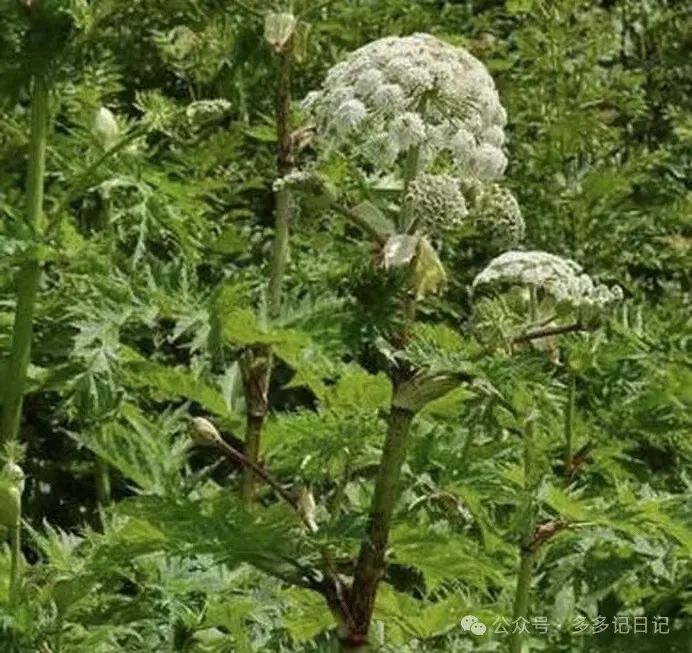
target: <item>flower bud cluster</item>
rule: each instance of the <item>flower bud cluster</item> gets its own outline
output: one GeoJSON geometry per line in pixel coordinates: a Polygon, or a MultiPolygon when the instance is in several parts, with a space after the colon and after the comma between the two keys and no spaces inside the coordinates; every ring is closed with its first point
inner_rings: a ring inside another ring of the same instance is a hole
{"type": "Polygon", "coordinates": [[[404,209],[409,220],[426,231],[433,232],[457,228],[463,223],[468,213],[466,203],[458,178],[445,174],[436,175],[423,173],[414,179],[409,186],[404,197],[404,209]]]}
{"type": "Polygon", "coordinates": [[[488,245],[496,251],[501,251],[511,247],[515,247],[523,240],[525,233],[525,224],[519,204],[511,191],[497,184],[477,184],[468,191],[470,198],[470,216],[479,235],[488,245]]]}

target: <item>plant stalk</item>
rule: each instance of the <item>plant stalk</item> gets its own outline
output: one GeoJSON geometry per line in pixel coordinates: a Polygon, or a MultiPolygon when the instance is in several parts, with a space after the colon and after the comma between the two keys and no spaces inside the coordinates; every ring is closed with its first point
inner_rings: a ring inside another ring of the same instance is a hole
{"type": "MultiPolygon", "coordinates": [[[[246,425],[244,454],[253,465],[242,467],[241,499],[244,506],[249,510],[254,502],[255,475],[252,467],[258,465],[261,447],[261,435],[268,408],[268,392],[272,369],[272,352],[268,346],[249,350],[244,354],[245,362],[241,361],[246,403],[246,425]]],[[[291,207],[290,191],[284,188],[275,192],[275,222],[268,290],[268,310],[270,319],[279,317],[281,310],[283,283],[289,252],[289,226],[291,207]]],[[[275,112],[277,135],[277,175],[281,178],[290,170],[292,163],[291,116],[291,87],[293,60],[293,44],[291,40],[279,55],[279,66],[275,100],[275,112]]]]}
{"type": "MultiPolygon", "coordinates": [[[[275,224],[270,275],[268,299],[270,317],[275,318],[280,313],[283,281],[289,252],[289,225],[291,206],[291,198],[289,189],[283,188],[275,192],[275,224]]],[[[292,44],[288,43],[284,52],[278,53],[279,61],[279,69],[275,103],[277,138],[277,173],[280,178],[290,171],[292,163],[291,114],[291,86],[293,61],[292,44]]]]}
{"type": "Polygon", "coordinates": [[[403,174],[404,187],[404,191],[406,191],[411,183],[417,175],[419,170],[419,166],[421,149],[420,146],[415,146],[408,151],[406,157],[403,174]]]}
{"type": "Polygon", "coordinates": [[[268,392],[271,373],[271,350],[267,347],[250,348],[243,353],[240,362],[240,367],[243,383],[246,406],[246,423],[244,447],[244,454],[251,464],[242,468],[241,487],[240,493],[242,502],[246,509],[251,509],[254,503],[256,476],[252,468],[259,466],[261,445],[261,434],[268,407],[268,392]]]}
{"type": "Polygon", "coordinates": [[[13,605],[17,597],[19,586],[21,566],[21,521],[18,519],[10,534],[10,540],[11,552],[9,586],[8,596],[10,605],[13,605]]]}
{"type": "MultiPolygon", "coordinates": [[[[530,420],[525,426],[524,433],[524,485],[526,513],[520,548],[520,564],[516,587],[513,614],[513,621],[528,620],[531,586],[532,582],[535,551],[533,540],[535,529],[535,484],[536,467],[535,444],[533,438],[533,424],[530,420]]],[[[510,653],[521,653],[525,634],[518,628],[512,634],[510,645],[510,653]]]]}
{"type": "Polygon", "coordinates": [[[584,326],[578,322],[572,324],[555,326],[532,330],[524,334],[513,339],[511,343],[527,343],[533,340],[541,338],[546,338],[554,336],[577,332],[585,330],[584,326]]]}
{"type": "MultiPolygon", "coordinates": [[[[259,462],[261,438],[261,432],[264,420],[263,416],[254,415],[248,414],[246,423],[245,442],[244,452],[249,460],[256,464],[259,462]]],[[[241,498],[244,506],[248,509],[252,507],[255,497],[255,474],[252,467],[242,467],[241,494],[241,498]]]]}
{"type": "MultiPolygon", "coordinates": [[[[520,561],[520,566],[517,581],[513,614],[513,620],[515,621],[521,618],[526,619],[528,614],[530,594],[533,573],[534,553],[531,549],[522,550],[520,561]]],[[[521,653],[523,641],[523,633],[516,631],[512,633],[511,645],[510,649],[511,653],[521,653]]]]}
{"type": "Polygon", "coordinates": [[[19,431],[27,372],[30,361],[34,313],[41,273],[41,268],[37,256],[40,226],[43,210],[46,147],[48,127],[48,89],[46,81],[42,76],[38,75],[33,78],[31,96],[30,143],[26,194],[27,198],[27,223],[33,238],[32,247],[18,273],[17,296],[10,357],[6,377],[9,382],[5,384],[2,417],[0,425],[0,442],[17,439],[19,431]]]}
{"type": "MultiPolygon", "coordinates": [[[[401,471],[405,461],[410,428],[416,412],[391,404],[385,442],[378,468],[374,492],[364,538],[362,539],[350,593],[349,620],[346,636],[342,640],[342,647],[346,650],[357,653],[364,653],[368,647],[368,634],[374,610],[377,591],[384,574],[386,552],[392,520],[397,501],[401,471]]],[[[415,147],[408,151],[403,171],[404,193],[419,172],[420,147],[415,147]]],[[[403,307],[404,335],[415,319],[416,305],[415,299],[406,296],[403,307]]],[[[404,230],[407,217],[403,206],[399,216],[399,229],[404,230]]]]}
{"type": "Polygon", "coordinates": [[[565,475],[569,476],[572,469],[574,424],[575,416],[576,390],[576,375],[571,372],[569,382],[567,403],[565,411],[565,422],[564,426],[565,436],[565,475]]]}
{"type": "Polygon", "coordinates": [[[398,496],[399,481],[406,454],[409,433],[414,414],[409,410],[392,406],[389,417],[387,434],[377,474],[374,494],[370,510],[365,536],[362,542],[357,560],[351,592],[351,611],[352,625],[344,644],[351,650],[364,650],[367,645],[367,637],[374,609],[377,590],[384,572],[386,550],[392,519],[398,496]]]}
{"type": "Polygon", "coordinates": [[[530,294],[530,306],[529,304],[530,312],[530,317],[533,324],[535,324],[537,320],[538,316],[538,296],[537,289],[535,285],[531,285],[529,290],[530,294]]]}
{"type": "Polygon", "coordinates": [[[332,203],[331,208],[344,217],[355,226],[362,230],[366,234],[372,238],[377,244],[384,245],[387,241],[388,235],[382,233],[375,228],[365,219],[352,209],[343,206],[336,203],[332,203]]]}
{"type": "Polygon", "coordinates": [[[290,191],[286,189],[277,190],[275,195],[276,209],[276,214],[268,294],[268,308],[270,317],[276,318],[280,314],[283,290],[283,282],[289,254],[289,224],[291,208],[291,202],[290,191]]]}

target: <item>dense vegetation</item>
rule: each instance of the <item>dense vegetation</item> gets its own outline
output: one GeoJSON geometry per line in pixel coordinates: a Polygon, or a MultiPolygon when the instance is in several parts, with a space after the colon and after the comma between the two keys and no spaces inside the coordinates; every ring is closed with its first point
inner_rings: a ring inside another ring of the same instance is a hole
{"type": "Polygon", "coordinates": [[[463,2],[388,0],[0,0],[0,653],[422,651],[688,651],[692,635],[692,445],[690,441],[690,157],[692,134],[689,6],[670,0],[483,0],[463,2]]]}

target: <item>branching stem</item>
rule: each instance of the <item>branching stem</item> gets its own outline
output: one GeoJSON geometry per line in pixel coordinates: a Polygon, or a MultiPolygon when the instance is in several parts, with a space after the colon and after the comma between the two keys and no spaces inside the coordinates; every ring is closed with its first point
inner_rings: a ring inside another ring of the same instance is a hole
{"type": "Polygon", "coordinates": [[[97,499],[101,509],[105,508],[111,501],[111,479],[109,465],[104,459],[97,455],[95,462],[95,480],[97,499]]]}
{"type": "Polygon", "coordinates": [[[296,512],[307,527],[309,532],[313,531],[312,526],[302,513],[297,499],[292,493],[285,489],[279,481],[271,474],[251,459],[224,441],[218,441],[215,447],[230,459],[239,464],[245,469],[249,469],[257,477],[261,479],[269,485],[277,494],[282,499],[296,512]]]}
{"type": "Polygon", "coordinates": [[[240,493],[242,502],[247,509],[251,509],[254,504],[254,492],[255,478],[254,469],[259,463],[261,448],[261,434],[268,409],[268,394],[272,362],[272,353],[270,347],[260,346],[247,349],[242,355],[239,363],[243,382],[246,407],[246,420],[244,450],[248,460],[252,462],[254,466],[243,466],[240,493]]]}
{"type": "MultiPolygon", "coordinates": [[[[526,619],[528,614],[531,584],[533,572],[534,552],[529,549],[521,551],[519,574],[518,574],[513,616],[513,620],[526,619]]],[[[512,635],[510,653],[522,653],[523,633],[516,631],[512,635]]]]}

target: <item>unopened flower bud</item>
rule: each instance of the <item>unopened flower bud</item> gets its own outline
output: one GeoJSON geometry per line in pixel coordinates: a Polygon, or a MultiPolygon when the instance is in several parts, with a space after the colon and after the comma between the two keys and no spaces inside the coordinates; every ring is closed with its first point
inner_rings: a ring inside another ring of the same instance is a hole
{"type": "Polygon", "coordinates": [[[298,505],[300,512],[309,528],[311,532],[316,533],[318,530],[318,526],[316,520],[316,514],[317,506],[313,494],[307,487],[303,486],[300,490],[298,501],[298,505]]]}
{"type": "Polygon", "coordinates": [[[107,107],[101,107],[96,113],[93,123],[93,132],[97,139],[104,148],[110,148],[118,139],[120,131],[115,115],[107,107]]]}
{"type": "Polygon", "coordinates": [[[275,52],[281,52],[289,41],[293,35],[296,27],[296,19],[294,15],[290,13],[270,13],[265,17],[264,34],[264,38],[272,47],[275,52]]]}
{"type": "Polygon", "coordinates": [[[202,446],[214,446],[223,441],[220,434],[214,425],[208,420],[202,417],[193,417],[191,420],[191,428],[190,435],[195,444],[202,446]]]}
{"type": "Polygon", "coordinates": [[[21,516],[21,496],[23,492],[25,483],[25,477],[22,468],[14,462],[9,461],[0,472],[0,526],[8,530],[16,528],[21,516]]]}

